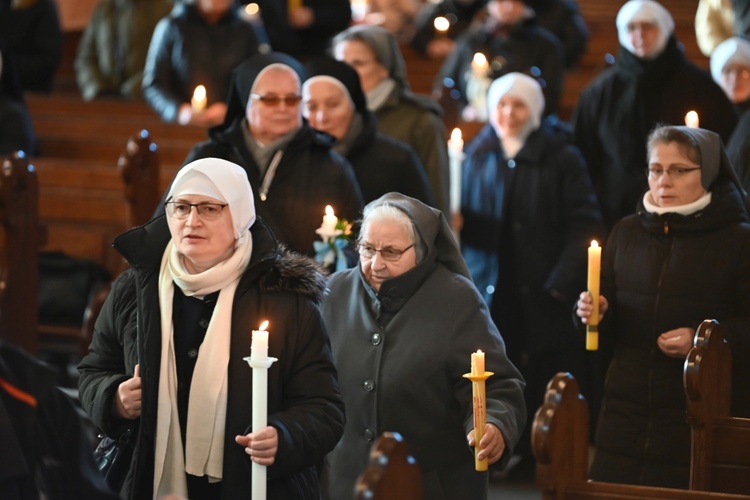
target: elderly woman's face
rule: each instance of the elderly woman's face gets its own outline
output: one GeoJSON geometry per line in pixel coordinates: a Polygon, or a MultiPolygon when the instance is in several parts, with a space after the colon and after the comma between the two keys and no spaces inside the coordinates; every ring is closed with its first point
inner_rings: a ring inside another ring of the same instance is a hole
{"type": "Polygon", "coordinates": [[[358,40],[339,42],[334,48],[335,58],[348,64],[354,68],[359,75],[362,89],[365,93],[369,92],[383,81],[389,77],[389,70],[379,63],[374,52],[364,43],[358,40]]]}
{"type": "Polygon", "coordinates": [[[338,140],[342,140],[347,134],[354,115],[354,108],[352,103],[341,87],[330,81],[316,81],[306,86],[303,96],[303,114],[313,128],[326,132],[333,136],[338,140]]]}
{"type": "Polygon", "coordinates": [[[252,136],[266,145],[279,139],[299,126],[301,122],[300,105],[300,81],[297,75],[292,69],[282,68],[274,68],[263,73],[256,81],[254,91],[249,98],[246,113],[252,136]]]}
{"type": "Polygon", "coordinates": [[[360,265],[366,280],[375,290],[379,291],[381,285],[384,280],[398,276],[408,271],[416,266],[416,253],[410,232],[402,225],[396,222],[385,220],[376,220],[365,223],[360,238],[360,245],[377,250],[371,258],[360,256],[360,265]],[[392,249],[398,252],[407,249],[396,261],[383,260],[382,249],[392,249]]]}
{"type": "Polygon", "coordinates": [[[705,191],[701,183],[701,166],[693,162],[688,158],[679,144],[673,142],[669,143],[657,143],[652,148],[649,160],[649,170],[648,181],[652,200],[658,207],[667,207],[685,205],[696,201],[703,195],[705,191]]]}
{"type": "Polygon", "coordinates": [[[531,117],[531,112],[525,101],[516,97],[509,95],[505,95],[498,101],[497,108],[497,124],[502,133],[503,137],[514,137],[519,135],[525,128],[531,117]]]}
{"type": "MultiPolygon", "coordinates": [[[[234,230],[230,210],[225,206],[221,211],[220,216],[214,220],[206,220],[203,216],[199,215],[196,207],[189,207],[189,215],[183,219],[168,215],[167,220],[174,244],[178,252],[184,256],[184,264],[189,273],[196,274],[204,271],[227,259],[233,254],[235,245],[234,230]]],[[[172,201],[188,204],[202,204],[207,203],[224,205],[226,204],[211,197],[200,195],[181,195],[172,201]]]]}
{"type": "Polygon", "coordinates": [[[660,29],[656,23],[646,22],[632,22],[627,24],[627,35],[634,49],[635,55],[641,58],[645,58],[652,55],[659,37],[660,29]]]}
{"type": "Polygon", "coordinates": [[[731,63],[726,65],[722,70],[720,83],[726,94],[733,103],[740,103],[750,99],[750,66],[736,63],[731,63]]]}
{"type": "Polygon", "coordinates": [[[487,5],[488,12],[493,19],[503,24],[515,24],[523,19],[526,11],[526,3],[522,0],[491,0],[487,5]]]}

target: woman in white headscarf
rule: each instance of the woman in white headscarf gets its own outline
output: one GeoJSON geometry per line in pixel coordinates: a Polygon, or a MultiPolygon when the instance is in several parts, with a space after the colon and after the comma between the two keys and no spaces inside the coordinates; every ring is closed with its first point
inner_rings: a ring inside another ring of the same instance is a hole
{"type": "Polygon", "coordinates": [[[711,73],[715,82],[720,85],[729,98],[734,104],[740,116],[739,121],[727,144],[727,153],[745,190],[750,189],[750,42],[742,38],[734,37],[719,44],[711,55],[711,73]]]}
{"type": "Polygon", "coordinates": [[[615,64],[603,72],[582,92],[572,117],[575,140],[585,159],[599,194],[606,225],[609,229],[622,217],[631,214],[646,186],[644,177],[646,141],[649,131],[658,123],[680,125],[685,123],[685,115],[692,110],[698,113],[701,127],[717,132],[726,142],[736,123],[736,112],[721,90],[706,72],[687,59],[674,34],[674,22],[669,12],[660,4],[652,0],[630,0],[621,7],[616,19],[620,47],[615,64]]]}
{"type": "MultiPolygon", "coordinates": [[[[602,222],[593,188],[580,153],[570,144],[568,135],[541,122],[545,102],[540,86],[533,78],[519,73],[511,73],[493,81],[488,93],[489,122],[466,148],[462,184],[462,250],[473,279],[488,304],[492,317],[506,341],[509,358],[521,371],[527,383],[525,398],[530,412],[541,404],[547,382],[558,371],[571,371],[582,380],[583,346],[570,321],[570,305],[585,282],[586,268],[586,248],[592,238],[598,238],[603,232],[602,222]]],[[[530,458],[530,422],[516,452],[530,458]]]]}
{"type": "Polygon", "coordinates": [[[248,499],[251,489],[250,461],[268,466],[268,499],[319,499],[316,465],[337,442],[343,430],[343,410],[326,333],[316,306],[324,291],[324,277],[310,259],[283,251],[262,221],[256,219],[253,197],[244,168],[214,157],[188,163],[177,175],[166,198],[166,214],[119,236],[113,244],[132,265],[115,283],[96,324],[93,342],[79,367],[81,402],[94,423],[111,437],[136,424],[135,452],[120,495],[124,498],[147,499],[173,493],[193,499],[248,499]],[[251,434],[252,409],[251,370],[243,358],[250,355],[251,333],[265,320],[269,320],[269,356],[278,358],[268,373],[268,427],[251,434]]]}

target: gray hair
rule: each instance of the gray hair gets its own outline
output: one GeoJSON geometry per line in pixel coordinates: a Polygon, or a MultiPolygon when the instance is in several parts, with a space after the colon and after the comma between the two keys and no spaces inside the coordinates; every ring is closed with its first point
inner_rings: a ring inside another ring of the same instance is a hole
{"type": "Polygon", "coordinates": [[[360,241],[367,225],[372,222],[388,222],[398,224],[410,235],[411,243],[415,245],[416,263],[421,262],[426,252],[426,248],[413,222],[407,214],[392,204],[385,203],[372,207],[366,206],[363,212],[363,217],[360,223],[360,229],[358,242],[360,241]]]}

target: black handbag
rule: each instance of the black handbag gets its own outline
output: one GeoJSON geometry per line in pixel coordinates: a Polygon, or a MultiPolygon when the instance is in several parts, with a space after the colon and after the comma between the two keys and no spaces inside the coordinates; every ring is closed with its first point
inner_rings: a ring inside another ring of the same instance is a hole
{"type": "Polygon", "coordinates": [[[133,427],[127,427],[117,438],[113,438],[106,436],[101,436],[102,438],[94,453],[95,462],[102,475],[109,486],[115,491],[119,492],[130,467],[135,444],[135,435],[133,427]]]}

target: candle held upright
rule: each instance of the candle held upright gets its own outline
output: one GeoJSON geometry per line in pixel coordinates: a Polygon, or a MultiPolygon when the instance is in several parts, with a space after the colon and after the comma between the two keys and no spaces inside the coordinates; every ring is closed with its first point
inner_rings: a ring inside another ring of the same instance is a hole
{"type": "Polygon", "coordinates": [[[191,107],[194,112],[201,112],[205,110],[207,103],[207,94],[205,86],[199,85],[195,88],[193,96],[191,100],[191,107]]]}
{"type": "Polygon", "coordinates": [[[685,116],[685,126],[692,128],[699,128],[700,124],[699,116],[697,112],[691,109],[685,116]]]}
{"type": "Polygon", "coordinates": [[[488,462],[486,458],[481,460],[476,458],[480,450],[480,441],[484,435],[486,424],[486,400],[485,381],[494,374],[493,372],[485,371],[485,353],[480,350],[471,354],[471,372],[462,376],[472,381],[473,407],[475,450],[475,470],[480,471],[488,471],[488,462]]]}
{"type": "Polygon", "coordinates": [[[588,250],[588,268],[587,287],[593,302],[593,309],[587,324],[586,349],[592,351],[598,350],[598,335],[599,313],[600,280],[601,262],[601,248],[596,240],[593,240],[588,250]]]}
{"type": "Polygon", "coordinates": [[[448,145],[450,171],[450,207],[451,213],[460,213],[461,207],[461,199],[462,165],[464,157],[463,148],[464,142],[462,138],[462,134],[460,128],[454,128],[451,135],[448,145]]]}
{"type": "MultiPolygon", "coordinates": [[[[268,357],[268,346],[269,332],[267,331],[268,321],[264,321],[258,330],[252,330],[251,356],[243,358],[253,370],[252,395],[252,432],[258,432],[267,426],[268,378],[268,369],[278,358],[268,357]]],[[[252,462],[251,468],[252,490],[252,500],[265,500],[267,495],[266,466],[252,462]]]]}

